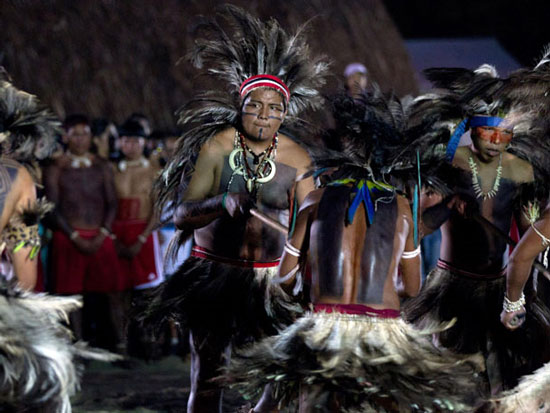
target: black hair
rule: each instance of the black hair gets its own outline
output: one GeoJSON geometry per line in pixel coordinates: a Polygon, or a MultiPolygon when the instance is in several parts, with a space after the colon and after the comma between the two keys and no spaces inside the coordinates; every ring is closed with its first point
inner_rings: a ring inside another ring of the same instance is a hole
{"type": "Polygon", "coordinates": [[[77,125],[82,124],[88,126],[90,126],[90,122],[88,117],[86,115],[82,114],[71,114],[66,117],[65,120],[63,124],[65,131],[67,131],[73,127],[77,125]]]}

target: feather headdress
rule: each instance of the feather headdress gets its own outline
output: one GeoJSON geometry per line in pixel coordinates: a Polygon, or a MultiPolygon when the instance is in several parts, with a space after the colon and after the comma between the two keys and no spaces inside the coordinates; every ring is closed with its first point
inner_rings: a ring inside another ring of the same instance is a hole
{"type": "Polygon", "coordinates": [[[325,169],[338,169],[340,175],[355,179],[369,179],[383,181],[387,179],[409,180],[417,178],[417,163],[414,148],[410,147],[410,142],[419,142],[431,134],[440,132],[432,128],[437,118],[427,116],[417,124],[413,124],[409,121],[410,111],[410,101],[401,100],[394,95],[385,96],[377,88],[372,92],[366,92],[354,99],[346,95],[338,96],[331,101],[337,128],[332,133],[338,136],[341,147],[315,159],[315,169],[319,171],[325,169]]]}
{"type": "Polygon", "coordinates": [[[548,49],[538,64],[532,69],[520,69],[506,78],[499,78],[495,70],[488,65],[483,65],[474,70],[451,68],[435,68],[426,70],[426,76],[438,90],[416,98],[411,108],[411,122],[420,122],[427,116],[437,118],[439,133],[432,134],[429,139],[418,145],[412,143],[412,147],[421,147],[423,153],[437,147],[446,146],[448,161],[452,159],[461,136],[470,127],[469,120],[472,116],[481,115],[502,117],[506,126],[514,129],[514,136],[508,150],[531,163],[537,176],[545,180],[550,178],[550,144],[547,138],[549,132],[547,118],[550,101],[550,66],[547,61],[549,57],[548,49]]]}
{"type": "Polygon", "coordinates": [[[59,131],[60,123],[49,110],[42,106],[36,97],[18,89],[9,81],[5,72],[0,71],[0,148],[1,152],[20,162],[25,163],[35,159],[44,159],[52,153],[56,144],[56,135],[59,131]]]}
{"type": "Polygon", "coordinates": [[[240,92],[243,82],[258,74],[274,75],[283,82],[289,92],[288,109],[285,125],[300,123],[298,116],[304,109],[316,109],[322,104],[322,98],[319,89],[325,82],[328,71],[328,63],[324,57],[313,57],[306,42],[304,25],[294,34],[287,33],[275,19],[264,22],[234,6],[226,5],[215,18],[203,22],[197,26],[196,33],[204,33],[195,42],[195,47],[189,57],[192,63],[220,87],[215,90],[201,92],[181,109],[179,122],[183,130],[173,160],[166,166],[155,186],[157,208],[166,214],[178,201],[178,195],[184,188],[193,170],[193,165],[201,146],[215,134],[231,126],[238,128],[242,98],[240,92]]]}

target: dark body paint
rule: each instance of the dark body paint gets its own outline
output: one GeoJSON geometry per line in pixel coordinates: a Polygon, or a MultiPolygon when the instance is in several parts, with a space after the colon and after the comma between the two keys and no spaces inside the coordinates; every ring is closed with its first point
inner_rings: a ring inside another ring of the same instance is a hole
{"type": "Polygon", "coordinates": [[[95,162],[88,168],[76,168],[66,167],[61,169],[58,182],[59,194],[58,209],[68,223],[77,228],[98,228],[104,224],[106,213],[105,205],[107,196],[105,192],[105,178],[103,169],[105,165],[95,162]]]}
{"type": "Polygon", "coordinates": [[[378,304],[383,302],[384,287],[388,277],[393,253],[397,211],[397,201],[395,197],[388,203],[379,203],[373,222],[365,231],[366,219],[359,219],[358,215],[365,212],[358,210],[351,225],[360,226],[355,233],[363,235],[359,238],[351,238],[344,236],[347,211],[353,197],[351,193],[352,188],[347,186],[329,186],[325,190],[319,203],[315,219],[310,232],[310,249],[312,268],[313,285],[319,286],[312,292],[318,297],[311,297],[315,301],[325,301],[332,298],[337,302],[343,296],[346,285],[352,282],[354,294],[349,301],[353,303],[363,303],[378,304]],[[358,247],[360,259],[359,268],[349,268],[350,255],[356,255],[358,247]],[[353,276],[353,282],[348,278],[353,276]]]}
{"type": "MultiPolygon", "coordinates": [[[[197,244],[226,257],[260,260],[272,260],[280,257],[286,238],[283,234],[267,226],[254,217],[231,218],[226,215],[201,228],[196,229],[194,233],[197,244]]],[[[260,185],[257,195],[257,201],[254,208],[288,226],[288,220],[291,196],[295,183],[297,169],[276,161],[276,174],[270,182],[260,185]]],[[[230,186],[228,186],[233,172],[226,155],[221,175],[218,193],[230,192],[247,193],[245,182],[242,175],[234,175],[230,186]]],[[[248,156],[249,164],[253,166],[253,158],[248,156]]]]}
{"type": "Polygon", "coordinates": [[[17,177],[19,165],[13,161],[5,158],[1,158],[0,161],[0,214],[4,211],[5,203],[7,197],[11,189],[13,184],[17,177]]]}
{"type": "MultiPolygon", "coordinates": [[[[467,215],[463,216],[456,211],[452,210],[449,220],[444,223],[441,228],[443,236],[440,257],[459,269],[481,274],[498,273],[507,263],[507,245],[506,241],[485,225],[467,215]]],[[[482,198],[476,198],[472,185],[464,185],[460,192],[477,205],[477,212],[496,226],[503,232],[509,234],[516,196],[520,185],[513,180],[502,178],[498,192],[494,197],[483,201],[482,198]]],[[[469,179],[466,174],[463,179],[469,179]]]]}

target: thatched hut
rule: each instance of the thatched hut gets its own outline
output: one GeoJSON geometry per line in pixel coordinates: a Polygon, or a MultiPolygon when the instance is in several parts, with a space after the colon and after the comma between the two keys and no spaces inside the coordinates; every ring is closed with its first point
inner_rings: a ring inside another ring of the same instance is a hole
{"type": "MultiPolygon", "coordinates": [[[[191,96],[197,72],[182,58],[192,45],[191,29],[197,15],[210,15],[221,2],[210,0],[134,0],[130,1],[102,0],[5,0],[0,3],[0,64],[6,67],[16,85],[37,95],[62,117],[71,112],[84,112],[94,117],[103,116],[120,123],[130,112],[139,111],[150,116],[156,126],[165,127],[174,125],[174,111],[191,96]]],[[[232,0],[234,4],[244,7],[262,18],[275,17],[286,27],[293,28],[313,18],[309,35],[313,49],[327,54],[334,61],[333,69],[336,76],[331,87],[335,87],[345,64],[351,61],[363,61],[369,69],[372,78],[385,90],[392,89],[401,95],[416,92],[413,70],[399,33],[380,0],[300,0],[279,2],[232,0]]]]}

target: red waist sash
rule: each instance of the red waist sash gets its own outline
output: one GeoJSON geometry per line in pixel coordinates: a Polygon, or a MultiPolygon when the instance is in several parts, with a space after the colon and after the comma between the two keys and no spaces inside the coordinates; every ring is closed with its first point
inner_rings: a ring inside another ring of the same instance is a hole
{"type": "Polygon", "coordinates": [[[191,252],[191,256],[227,264],[240,267],[247,268],[266,268],[277,267],[279,264],[279,259],[271,261],[256,261],[230,258],[221,256],[214,253],[210,251],[205,248],[198,246],[194,246],[191,252]]]}
{"type": "Polygon", "coordinates": [[[400,311],[393,309],[378,309],[360,304],[334,304],[320,303],[314,305],[314,312],[339,313],[343,314],[360,315],[383,318],[400,318],[400,311]]]}

